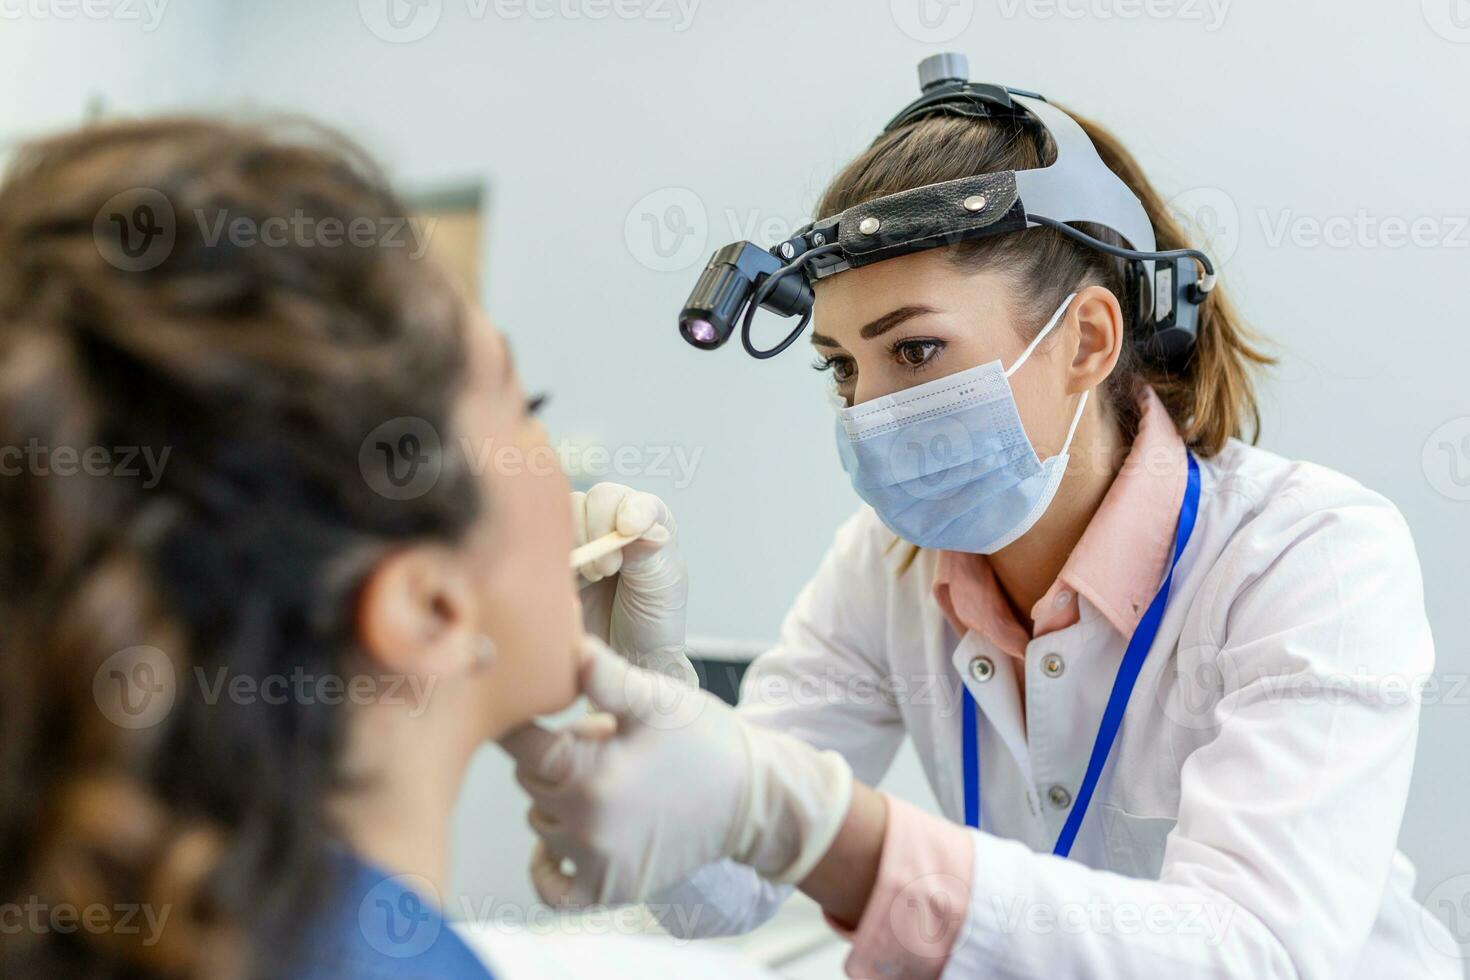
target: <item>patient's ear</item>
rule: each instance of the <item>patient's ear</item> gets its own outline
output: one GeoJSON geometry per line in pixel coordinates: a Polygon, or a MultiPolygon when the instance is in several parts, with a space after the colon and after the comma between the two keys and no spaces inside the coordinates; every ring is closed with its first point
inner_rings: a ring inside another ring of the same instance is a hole
{"type": "Polygon", "coordinates": [[[368,576],[359,597],[356,623],[359,643],[366,656],[380,670],[403,675],[438,675],[462,673],[475,665],[475,594],[461,557],[441,546],[420,545],[391,552],[377,563],[368,576]]]}

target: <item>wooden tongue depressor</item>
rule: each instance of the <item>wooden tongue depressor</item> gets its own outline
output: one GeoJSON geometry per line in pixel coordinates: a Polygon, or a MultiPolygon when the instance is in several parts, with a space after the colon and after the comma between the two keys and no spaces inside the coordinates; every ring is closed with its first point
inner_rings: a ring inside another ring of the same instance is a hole
{"type": "Polygon", "coordinates": [[[618,551],[630,543],[639,539],[638,537],[624,535],[617,532],[612,532],[581,545],[571,552],[570,566],[573,571],[589,563],[618,551]]]}

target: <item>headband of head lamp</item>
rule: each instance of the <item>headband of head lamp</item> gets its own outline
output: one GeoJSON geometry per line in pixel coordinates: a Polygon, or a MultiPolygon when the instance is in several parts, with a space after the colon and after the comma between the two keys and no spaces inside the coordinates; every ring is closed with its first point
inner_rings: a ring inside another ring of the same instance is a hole
{"type": "Polygon", "coordinates": [[[1038,94],[1004,86],[969,82],[965,56],[943,53],[926,59],[918,65],[922,94],[887,123],[884,134],[923,118],[942,114],[1009,121],[1020,127],[1041,126],[1057,148],[1053,163],[1041,168],[982,174],[915,188],[858,204],[839,214],[815,221],[768,250],[747,242],[730,243],[714,253],[679,317],[680,334],[702,350],[720,347],[740,323],[742,344],[751,356],[762,359],[781,353],[797,339],[811,320],[814,282],[844,271],[919,251],[1045,226],[1085,245],[1124,260],[1127,288],[1133,296],[1131,332],[1146,357],[1176,364],[1189,356],[1197,335],[1199,307],[1216,282],[1210,258],[1196,249],[1155,251],[1154,231],[1145,209],[1130,188],[1103,163],[1080,124],[1038,94]],[[775,347],[758,349],[751,340],[751,323],[758,307],[785,317],[801,317],[797,326],[775,347]],[[1078,222],[1101,226],[1114,232],[1125,244],[1107,243],[1074,227],[1078,222]]]}

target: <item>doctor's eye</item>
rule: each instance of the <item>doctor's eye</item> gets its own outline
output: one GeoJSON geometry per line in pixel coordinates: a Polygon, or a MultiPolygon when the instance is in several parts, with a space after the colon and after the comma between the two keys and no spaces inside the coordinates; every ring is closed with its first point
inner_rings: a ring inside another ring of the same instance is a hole
{"type": "Polygon", "coordinates": [[[901,366],[913,369],[923,368],[946,346],[945,342],[933,339],[907,339],[895,342],[890,349],[890,353],[901,366]]]}
{"type": "Polygon", "coordinates": [[[851,358],[846,356],[836,355],[829,357],[818,357],[811,366],[818,371],[830,371],[835,381],[840,385],[849,381],[856,375],[856,367],[851,358]]]}

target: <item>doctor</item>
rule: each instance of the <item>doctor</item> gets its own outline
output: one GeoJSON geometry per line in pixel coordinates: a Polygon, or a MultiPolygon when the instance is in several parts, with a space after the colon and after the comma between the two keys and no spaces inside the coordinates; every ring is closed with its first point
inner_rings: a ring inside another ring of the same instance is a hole
{"type": "MultiPolygon", "coordinates": [[[[542,842],[532,870],[543,897],[580,903],[638,901],[699,908],[700,935],[744,932],[765,921],[796,885],[854,942],[847,968],[852,977],[1452,977],[1459,967],[1435,951],[1442,926],[1412,899],[1414,869],[1395,847],[1415,754],[1419,682],[1434,666],[1417,557],[1405,523],[1388,501],[1342,476],[1241,442],[1257,416],[1251,371],[1266,361],[1218,288],[1201,304],[1197,347],[1183,365],[1151,360],[1133,329],[1122,262],[1050,228],[1033,228],[853,267],[816,284],[814,349],[838,396],[838,452],[866,506],[848,520],[785,620],[778,645],[751,665],[737,710],[601,650],[581,664],[582,689],[607,713],[556,735],[531,727],[508,737],[542,842]],[[875,789],[905,737],[911,737],[943,815],[936,817],[875,789]],[[963,482],[926,482],[904,454],[963,454],[963,482]]],[[[573,499],[579,535],[650,534],[637,550],[588,567],[595,616],[620,653],[641,656],[682,643],[685,586],[672,517],[657,499],[608,483],[573,499]]],[[[891,194],[981,174],[1041,167],[1055,150],[1046,134],[975,114],[934,111],[892,127],[832,181],[818,211],[829,216],[891,194]]],[[[1186,248],[1185,237],[1129,154],[1101,128],[1082,124],[1101,158],[1141,202],[1161,249],[1186,248]]]]}

